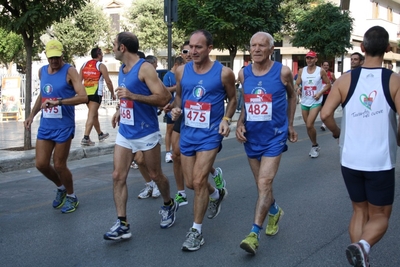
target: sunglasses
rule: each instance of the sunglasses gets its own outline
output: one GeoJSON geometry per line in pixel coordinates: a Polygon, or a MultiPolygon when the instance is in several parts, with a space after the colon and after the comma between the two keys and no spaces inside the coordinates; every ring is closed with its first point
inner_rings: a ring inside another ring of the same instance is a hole
{"type": "Polygon", "coordinates": [[[185,54],[189,53],[189,50],[185,49],[183,51],[182,49],[182,54],[185,54]]]}

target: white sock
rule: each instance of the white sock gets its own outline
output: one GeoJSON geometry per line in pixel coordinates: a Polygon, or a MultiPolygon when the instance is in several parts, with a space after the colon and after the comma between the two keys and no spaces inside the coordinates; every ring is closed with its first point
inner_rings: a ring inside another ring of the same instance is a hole
{"type": "Polygon", "coordinates": [[[218,174],[217,168],[216,170],[215,168],[213,175],[212,173],[213,178],[217,176],[218,174]]]}
{"type": "Polygon", "coordinates": [[[178,193],[179,194],[183,197],[187,197],[186,196],[185,190],[179,190],[178,193]]]}
{"type": "Polygon", "coordinates": [[[362,244],[366,253],[369,254],[370,250],[370,245],[367,241],[363,240],[358,241],[362,244]]]}
{"type": "Polygon", "coordinates": [[[155,183],[152,179],[149,183],[149,184],[151,187],[155,187],[156,184],[155,183]]]}
{"type": "Polygon", "coordinates": [[[202,230],[201,232],[202,228],[202,224],[193,223],[193,224],[192,228],[196,229],[201,235],[202,230]]]}
{"type": "Polygon", "coordinates": [[[57,189],[61,190],[65,190],[65,186],[63,185],[59,186],[61,187],[57,187],[57,189]]]}
{"type": "Polygon", "coordinates": [[[219,191],[218,190],[214,188],[214,191],[211,195],[210,193],[210,198],[215,199],[213,200],[219,199],[220,195],[219,196],[219,191]]]}
{"type": "Polygon", "coordinates": [[[75,193],[71,193],[73,194],[67,194],[68,197],[76,198],[76,197],[75,193]]]}

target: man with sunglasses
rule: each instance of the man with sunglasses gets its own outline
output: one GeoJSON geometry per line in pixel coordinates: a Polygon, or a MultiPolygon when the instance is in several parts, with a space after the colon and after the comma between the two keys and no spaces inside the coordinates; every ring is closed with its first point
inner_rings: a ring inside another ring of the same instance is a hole
{"type": "Polygon", "coordinates": [[[120,107],[112,118],[112,127],[119,126],[114,152],[113,189],[115,206],[117,211],[117,223],[104,235],[104,239],[111,240],[127,239],[131,237],[130,226],[127,220],[127,205],[128,191],[126,182],[131,163],[135,155],[139,151],[143,152],[144,163],[150,178],[157,184],[164,202],[159,213],[162,217],[160,227],[164,229],[171,227],[174,223],[176,218],[175,214],[179,207],[170,196],[170,188],[168,179],[163,173],[161,167],[161,148],[160,143],[161,137],[157,113],[157,107],[166,105],[171,98],[171,94],[163,86],[153,66],[137,55],[139,44],[138,39],[132,32],[120,32],[113,42],[113,50],[116,59],[122,62],[118,78],[118,85],[116,93],[120,102],[120,107]]]}
{"type": "Polygon", "coordinates": [[[109,76],[107,68],[104,64],[101,63],[103,59],[103,54],[100,48],[93,48],[91,51],[91,55],[92,59],[83,64],[80,71],[80,77],[85,87],[88,97],[88,101],[87,105],[88,109],[88,115],[85,127],[84,137],[81,141],[81,146],[92,146],[96,143],[90,140],[90,133],[93,125],[98,135],[99,142],[102,142],[109,137],[109,133],[103,133],[101,130],[98,115],[98,110],[102,101],[104,86],[104,81],[105,81],[110,92],[113,100],[115,100],[113,85],[109,76]]]}
{"type": "Polygon", "coordinates": [[[36,114],[41,111],[40,125],[38,129],[36,145],[36,168],[47,178],[57,186],[57,194],[52,206],[57,209],[61,208],[61,213],[67,213],[74,212],[78,206],[79,202],[74,192],[73,182],[73,178],[71,173],[67,166],[67,161],[72,141],[75,131],[75,105],[86,103],[88,99],[78,73],[76,69],[63,61],[63,46],[58,40],[52,39],[46,45],[46,54],[49,64],[41,67],[39,71],[40,85],[40,93],[29,116],[24,122],[24,126],[29,129],[36,114]],[[53,167],[51,164],[51,158],[53,155],[53,167]]]}
{"type": "Polygon", "coordinates": [[[301,93],[301,102],[302,116],[307,128],[307,133],[312,144],[309,154],[310,158],[317,158],[319,155],[320,147],[317,142],[317,134],[314,125],[316,119],[321,109],[322,97],[325,91],[329,90],[331,86],[331,83],[324,69],[315,65],[318,60],[317,55],[314,51],[309,51],[306,55],[306,60],[307,66],[300,70],[296,82],[295,89],[299,95],[301,93]],[[301,83],[303,87],[299,87],[301,83]]]}

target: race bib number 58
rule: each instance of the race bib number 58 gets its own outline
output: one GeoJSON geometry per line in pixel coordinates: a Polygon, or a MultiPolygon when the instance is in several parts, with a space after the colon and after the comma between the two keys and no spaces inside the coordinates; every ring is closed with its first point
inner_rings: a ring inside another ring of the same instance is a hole
{"type": "MultiPolygon", "coordinates": [[[[54,119],[58,119],[62,118],[62,107],[60,106],[53,106],[55,107],[47,108],[46,108],[42,110],[43,114],[43,118],[54,119]]],[[[47,100],[58,100],[55,98],[46,98],[42,97],[42,103],[43,103],[47,100]]]]}
{"type": "Polygon", "coordinates": [[[211,104],[209,103],[190,101],[192,100],[187,100],[185,103],[184,111],[185,117],[185,125],[188,126],[195,128],[209,128],[210,124],[210,120],[211,104]]]}
{"type": "Polygon", "coordinates": [[[247,115],[246,120],[249,121],[270,121],[272,118],[272,95],[270,94],[247,94],[244,96],[245,102],[246,113],[247,115]]]}

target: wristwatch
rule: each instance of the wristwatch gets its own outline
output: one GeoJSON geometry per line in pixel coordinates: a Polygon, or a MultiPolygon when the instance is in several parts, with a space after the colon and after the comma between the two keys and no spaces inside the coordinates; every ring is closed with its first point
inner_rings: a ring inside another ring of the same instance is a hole
{"type": "Polygon", "coordinates": [[[58,102],[58,105],[61,106],[62,106],[62,98],[57,98],[58,102]]]}

